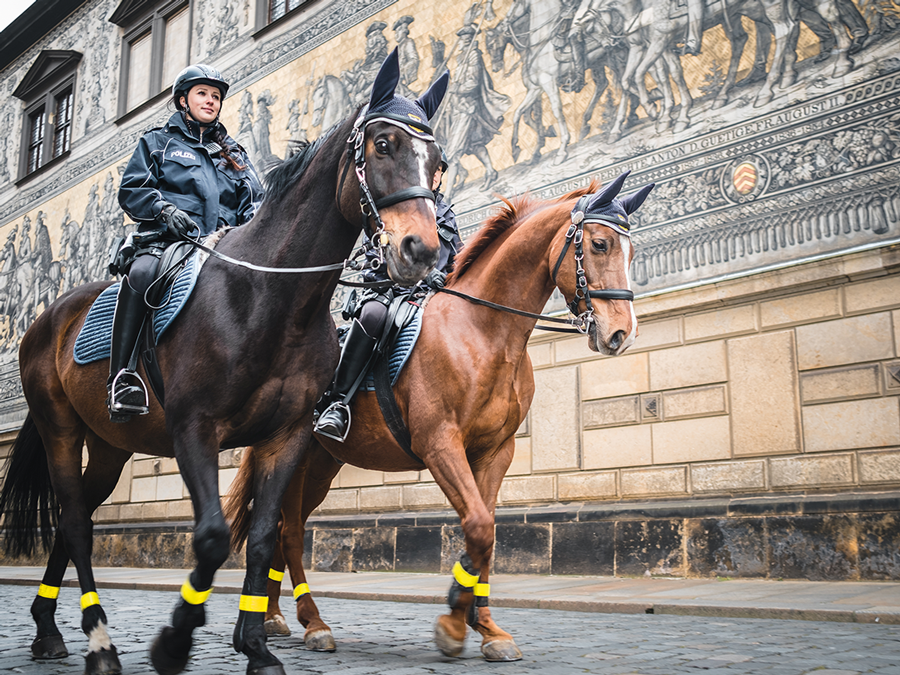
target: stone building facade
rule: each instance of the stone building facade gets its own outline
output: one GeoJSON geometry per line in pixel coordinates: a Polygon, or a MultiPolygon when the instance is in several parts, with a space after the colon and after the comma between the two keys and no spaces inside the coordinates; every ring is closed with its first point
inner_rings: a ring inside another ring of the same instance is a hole
{"type": "MultiPolygon", "coordinates": [[[[529,346],[537,386],[533,407],[516,437],[516,455],[497,500],[496,572],[855,579],[900,579],[900,59],[900,13],[894,3],[840,0],[842,23],[831,25],[805,7],[789,49],[797,64],[773,64],[775,49],[756,46],[772,25],[766,17],[717,17],[709,2],[700,55],[671,56],[683,41],[687,10],[676,2],[660,4],[658,25],[641,24],[617,4],[601,15],[586,11],[601,1],[501,0],[473,2],[226,0],[42,0],[0,35],[0,242],[7,242],[0,257],[0,455],[5,455],[26,412],[17,373],[16,345],[32,319],[65,289],[100,277],[110,239],[128,228],[114,198],[119,176],[141,132],[167,118],[165,77],[179,63],[207,61],[220,68],[233,85],[221,118],[263,171],[283,161],[294,143],[313,139],[361,101],[387,49],[401,48],[405,88],[418,93],[446,66],[455,82],[477,73],[476,90],[452,90],[436,124],[452,161],[447,183],[466,240],[504,196],[527,190],[545,199],[630,169],[629,185],[658,184],[636,219],[633,276],[640,336],[628,353],[611,359],[589,351],[585,339],[535,332],[529,346]],[[628,49],[622,41],[594,42],[591,36],[622,33],[623,26],[599,23],[603,14],[666,40],[670,53],[654,61],[640,88],[620,81],[628,49]],[[465,109],[495,116],[496,134],[466,132],[465,109]],[[56,115],[42,146],[30,132],[44,109],[56,115]],[[555,74],[555,84],[538,91],[532,68],[555,74]],[[730,55],[736,51],[737,84],[727,90],[730,55]],[[742,44],[735,25],[750,35],[742,44]]],[[[459,520],[427,471],[390,474],[344,466],[307,532],[307,563],[317,570],[448,570],[460,552],[459,520]]],[[[96,564],[188,565],[191,505],[173,459],[134,456],[112,496],[96,513],[96,564]]],[[[220,454],[220,487],[224,495],[238,468],[240,450],[220,454]]]]}

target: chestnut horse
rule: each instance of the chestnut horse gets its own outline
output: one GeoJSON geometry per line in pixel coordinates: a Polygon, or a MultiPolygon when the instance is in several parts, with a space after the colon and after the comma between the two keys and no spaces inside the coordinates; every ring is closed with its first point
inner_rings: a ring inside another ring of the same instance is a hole
{"type": "MultiPolygon", "coordinates": [[[[197,563],[184,585],[170,626],[164,628],[151,649],[153,666],[164,675],[180,672],[187,664],[194,629],[205,624],[204,604],[212,587],[214,574],[229,555],[229,530],[220,505],[217,458],[220,449],[254,445],[258,469],[251,491],[255,498],[245,580],[234,636],[235,649],[247,655],[250,675],[283,675],[285,669],[267,648],[264,626],[268,566],[272,557],[282,496],[311,433],[313,408],[333,376],[339,350],[329,304],[344,264],[364,227],[384,251],[392,280],[409,285],[423,278],[436,261],[438,246],[431,182],[441,157],[427,126],[418,122],[415,134],[385,116],[363,110],[276,168],[268,178],[268,195],[252,222],[226,233],[213,253],[231,257],[232,264],[212,256],[205,264],[186,307],[158,344],[158,357],[165,384],[165,411],[154,399],[150,413],[123,424],[110,423],[106,403],[107,361],[77,366],[72,350],[89,308],[108,283],[93,283],[71,290],[40,315],[22,339],[19,355],[22,385],[30,411],[15,443],[0,503],[6,513],[7,547],[15,554],[33,553],[39,519],[46,546],[59,503],[59,525],[42,583],[31,609],[38,631],[31,650],[36,658],[60,658],[68,654],[54,619],[58,593],[69,559],[75,564],[82,595],[82,628],[89,637],[86,674],[122,672],[91,570],[92,512],[110,495],[127,459],[135,452],[175,458],[190,493],[195,516],[194,547],[197,563]],[[86,443],[90,459],[82,476],[82,447],[86,443]]],[[[373,87],[369,111],[394,104],[399,68],[395,51],[384,63],[373,87]]],[[[430,118],[440,103],[448,81],[442,76],[417,102],[430,118]]]]}
{"type": "MultiPolygon", "coordinates": [[[[325,497],[342,462],[371,470],[397,472],[427,468],[461,518],[467,552],[455,566],[449,614],[440,616],[435,627],[436,642],[444,655],[457,656],[462,650],[468,624],[482,635],[481,651],[490,662],[522,658],[513,638],[493,621],[488,604],[488,575],[494,543],[494,509],[500,485],[513,457],[516,432],[528,412],[534,392],[533,372],[526,347],[539,313],[557,286],[581,321],[590,349],[608,355],[622,354],[634,341],[637,328],[628,273],[633,254],[626,217],[642,204],[652,185],[620,200],[616,198],[627,174],[622,175],[596,196],[596,184],[548,203],[522,197],[491,219],[462,251],[445,290],[533,314],[512,314],[447,293],[432,295],[423,311],[420,336],[395,386],[395,396],[411,436],[411,448],[422,464],[405,453],[389,431],[373,392],[357,392],[352,408],[353,424],[344,444],[316,435],[292,478],[282,506],[281,552],[274,560],[272,577],[280,580],[286,560],[297,601],[297,617],[305,628],[307,648],[330,651],[336,647],[330,629],[321,619],[306,582],[302,562],[305,522],[325,497]]],[[[226,501],[226,516],[233,519],[233,546],[238,546],[251,526],[248,509],[252,489],[265,465],[258,451],[248,450],[226,501]]],[[[267,627],[286,626],[278,605],[280,581],[270,581],[267,627]]]]}

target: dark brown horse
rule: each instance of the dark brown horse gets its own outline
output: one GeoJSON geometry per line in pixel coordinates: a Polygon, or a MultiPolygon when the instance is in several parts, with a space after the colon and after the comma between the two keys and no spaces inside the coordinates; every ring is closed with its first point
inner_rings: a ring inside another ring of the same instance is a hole
{"type": "MultiPolygon", "coordinates": [[[[454,657],[462,651],[468,623],[482,635],[482,654],[491,661],[514,660],[522,657],[512,637],[493,622],[488,604],[488,574],[494,543],[494,508],[501,483],[513,457],[515,434],[528,411],[534,391],[533,373],[526,346],[537,319],[500,311],[444,292],[431,297],[424,310],[420,335],[394,390],[412,440],[411,446],[461,517],[467,551],[455,568],[448,615],[440,616],[434,631],[441,652],[454,657]]],[[[644,200],[653,185],[621,200],[615,198],[625,180],[625,173],[596,196],[596,185],[547,203],[523,197],[495,216],[463,250],[446,289],[531,313],[540,312],[557,286],[583,322],[591,349],[605,354],[622,354],[635,340],[637,323],[630,298],[629,266],[633,256],[627,218],[644,200]]],[[[423,467],[401,449],[386,425],[374,393],[360,392],[353,401],[351,433],[343,444],[316,436],[292,479],[282,507],[281,555],[272,562],[276,579],[287,563],[295,591],[298,619],[306,629],[305,640],[310,649],[334,650],[331,629],[322,621],[308,588],[302,564],[305,524],[312,511],[323,501],[342,462],[377,471],[415,471],[423,467]]],[[[226,502],[226,515],[233,518],[234,545],[239,544],[251,525],[247,508],[264,462],[256,450],[247,452],[226,502]]],[[[280,582],[269,581],[268,625],[285,624],[278,606],[280,582]]]]}
{"type": "MultiPolygon", "coordinates": [[[[169,627],[165,627],[151,649],[152,664],[163,675],[180,672],[187,662],[194,629],[205,624],[205,605],[216,571],[229,555],[229,531],[218,496],[217,455],[221,449],[253,445],[258,469],[250,489],[256,499],[247,551],[247,568],[233,645],[249,657],[248,674],[279,675],[285,671],[265,645],[266,586],[282,495],[311,434],[313,408],[331,379],[339,351],[329,305],[343,262],[350,254],[364,224],[374,241],[383,246],[392,279],[408,284],[421,280],[435,262],[438,248],[434,204],[426,199],[441,156],[421,119],[413,133],[388,115],[372,115],[372,111],[393,104],[399,69],[395,52],[386,60],[376,80],[368,110],[342,123],[270,174],[268,197],[252,222],[225,234],[215,251],[252,265],[282,268],[326,267],[318,271],[279,273],[233,265],[213,257],[206,261],[187,306],[157,346],[165,387],[165,411],[154,401],[149,414],[122,424],[111,424],[105,405],[108,362],[75,365],[72,348],[91,304],[108,284],[96,283],[76,288],[49,307],[26,332],[19,349],[21,380],[30,411],[14,446],[0,504],[6,513],[7,547],[14,553],[32,553],[39,523],[47,545],[58,503],[59,525],[41,587],[31,609],[38,630],[32,649],[35,658],[59,658],[68,652],[54,620],[56,597],[69,559],[75,564],[82,593],[83,629],[89,637],[86,674],[121,672],[115,648],[109,637],[91,569],[91,513],[111,494],[125,461],[135,452],[176,458],[191,497],[195,516],[194,549],[198,563],[186,581],[169,627]],[[82,445],[88,445],[89,463],[82,476],[82,445]],[[360,194],[367,198],[368,219],[360,213],[360,194]]],[[[430,118],[439,104],[447,83],[444,76],[417,101],[430,118]]]]}

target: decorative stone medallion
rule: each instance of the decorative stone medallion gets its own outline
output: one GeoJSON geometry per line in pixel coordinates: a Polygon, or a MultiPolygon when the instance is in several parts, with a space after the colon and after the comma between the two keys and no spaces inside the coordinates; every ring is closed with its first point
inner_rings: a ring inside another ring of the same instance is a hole
{"type": "Polygon", "coordinates": [[[724,195],[731,203],[738,204],[753,201],[767,189],[770,173],[768,161],[761,155],[752,154],[742,156],[733,160],[725,166],[721,176],[721,188],[724,195]]]}

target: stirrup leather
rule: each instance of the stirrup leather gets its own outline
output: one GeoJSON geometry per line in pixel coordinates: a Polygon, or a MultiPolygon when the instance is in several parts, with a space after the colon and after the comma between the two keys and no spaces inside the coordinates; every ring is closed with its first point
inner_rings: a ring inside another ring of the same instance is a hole
{"type": "Polygon", "coordinates": [[[137,372],[123,368],[114,377],[109,389],[109,409],[111,414],[142,415],[149,413],[149,398],[147,386],[137,372]],[[143,404],[132,401],[124,402],[117,399],[124,395],[132,396],[135,392],[134,390],[139,390],[143,395],[143,404]],[[131,385],[122,376],[134,377],[138,384],[131,385]]]}
{"type": "Polygon", "coordinates": [[[344,401],[339,399],[328,406],[318,417],[314,426],[314,432],[342,443],[345,441],[351,427],[352,417],[350,408],[344,401]],[[347,422],[343,422],[345,416],[347,422]]]}

